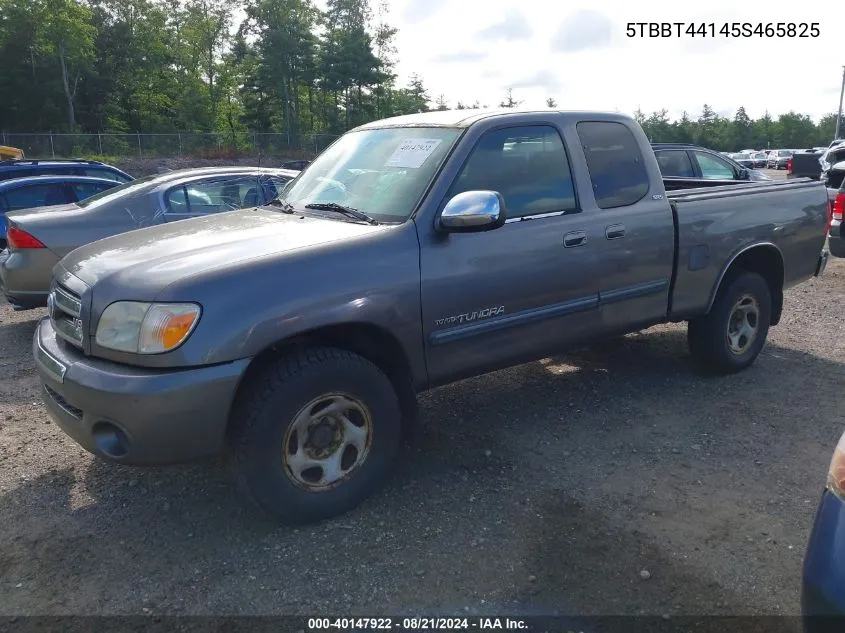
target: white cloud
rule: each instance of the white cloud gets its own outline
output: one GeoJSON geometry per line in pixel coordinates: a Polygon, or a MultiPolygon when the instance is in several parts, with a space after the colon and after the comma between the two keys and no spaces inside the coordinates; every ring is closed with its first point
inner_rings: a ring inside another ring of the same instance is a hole
{"type": "Polygon", "coordinates": [[[529,23],[519,10],[510,9],[501,19],[480,30],[477,35],[482,39],[500,43],[506,41],[524,40],[530,38],[533,34],[533,29],[529,23]]]}
{"type": "Polygon", "coordinates": [[[604,47],[611,43],[613,34],[613,23],[608,17],[599,11],[591,10],[581,10],[573,13],[564,19],[553,39],[552,45],[555,50],[563,52],[574,52],[587,49],[604,47]]]}
{"type": "Polygon", "coordinates": [[[797,10],[793,0],[770,0],[763,4],[730,0],[714,0],[694,6],[674,0],[604,0],[600,3],[575,0],[565,3],[549,3],[544,0],[522,0],[515,11],[513,0],[465,0],[448,3],[443,0],[395,0],[390,17],[400,31],[397,37],[399,82],[403,85],[412,72],[421,74],[431,95],[444,94],[450,103],[465,102],[499,103],[508,87],[513,87],[514,97],[528,107],[543,107],[546,97],[554,97],[561,108],[633,111],[638,107],[647,113],[665,108],[675,118],[685,110],[695,118],[705,102],[718,112],[732,112],[744,105],[750,117],[759,117],[767,110],[774,115],[793,110],[819,117],[837,108],[842,71],[841,26],[845,21],[845,3],[823,2],[805,3],[797,10]],[[804,38],[741,37],[716,39],[674,35],[666,38],[626,37],[628,22],[715,23],[718,27],[725,23],[818,23],[819,37],[804,38]]]}

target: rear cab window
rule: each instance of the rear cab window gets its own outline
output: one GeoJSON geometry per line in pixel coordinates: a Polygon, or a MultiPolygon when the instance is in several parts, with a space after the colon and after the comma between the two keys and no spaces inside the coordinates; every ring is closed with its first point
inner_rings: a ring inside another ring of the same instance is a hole
{"type": "Polygon", "coordinates": [[[584,152],[597,206],[602,209],[614,208],[632,205],[643,199],[650,189],[650,181],[645,165],[644,157],[637,141],[630,129],[624,123],[607,121],[582,121],[575,126],[584,152]]]}

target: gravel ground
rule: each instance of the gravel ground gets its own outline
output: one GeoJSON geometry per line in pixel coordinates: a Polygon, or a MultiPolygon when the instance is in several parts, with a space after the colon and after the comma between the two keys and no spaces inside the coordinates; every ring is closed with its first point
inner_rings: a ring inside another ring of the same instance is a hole
{"type": "Polygon", "coordinates": [[[704,378],[695,372],[687,355],[684,326],[661,326],[593,348],[468,380],[421,396],[422,431],[387,487],[350,515],[304,529],[278,527],[239,498],[223,465],[215,460],[187,466],[152,469],[123,468],[93,459],[50,423],[41,401],[29,345],[40,311],[15,313],[0,299],[0,615],[57,614],[304,614],[395,613],[417,608],[451,611],[558,609],[585,614],[796,614],[799,610],[799,579],[804,547],[833,447],[844,427],[837,389],[845,380],[843,322],[845,311],[845,261],[833,260],[822,277],[788,291],[784,316],[754,367],[731,378],[704,378]]]}

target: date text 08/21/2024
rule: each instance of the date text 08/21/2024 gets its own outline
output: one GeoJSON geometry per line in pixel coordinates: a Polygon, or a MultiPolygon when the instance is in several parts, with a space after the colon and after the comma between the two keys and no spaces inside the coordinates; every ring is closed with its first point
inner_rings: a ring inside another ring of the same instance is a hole
{"type": "Polygon", "coordinates": [[[399,619],[387,617],[385,618],[309,618],[307,627],[309,631],[347,630],[356,631],[371,629],[376,630],[428,631],[447,630],[525,630],[529,628],[528,623],[522,619],[491,617],[468,618],[464,617],[407,617],[399,619]]]}
{"type": "Polygon", "coordinates": [[[820,34],[820,23],[787,23],[783,22],[775,23],[723,23],[643,22],[641,23],[627,23],[626,34],[629,38],[639,37],[644,38],[701,37],[750,38],[754,37],[781,38],[818,38],[820,34]]]}

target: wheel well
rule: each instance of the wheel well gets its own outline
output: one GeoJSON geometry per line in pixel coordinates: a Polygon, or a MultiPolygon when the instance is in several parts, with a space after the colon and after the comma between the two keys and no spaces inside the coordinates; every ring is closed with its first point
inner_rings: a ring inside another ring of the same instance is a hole
{"type": "Polygon", "coordinates": [[[391,382],[398,395],[403,417],[403,431],[409,434],[416,425],[417,413],[416,388],[407,355],[398,340],[389,332],[377,326],[361,323],[347,323],[319,328],[278,341],[267,347],[252,360],[240,383],[239,391],[245,385],[250,383],[253,376],[262,371],[275,360],[297,349],[325,346],[346,350],[364,357],[381,369],[391,382]]]}
{"type": "Polygon", "coordinates": [[[762,276],[768,284],[772,300],[772,311],[771,326],[777,325],[781,318],[783,302],[784,268],[782,255],[776,247],[769,245],[759,245],[743,252],[733,260],[723,276],[720,287],[731,277],[738,272],[753,272],[762,276]]]}

